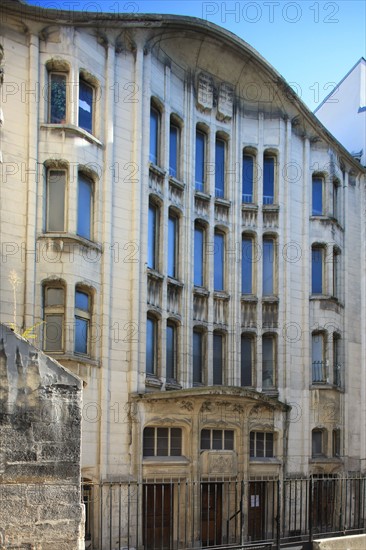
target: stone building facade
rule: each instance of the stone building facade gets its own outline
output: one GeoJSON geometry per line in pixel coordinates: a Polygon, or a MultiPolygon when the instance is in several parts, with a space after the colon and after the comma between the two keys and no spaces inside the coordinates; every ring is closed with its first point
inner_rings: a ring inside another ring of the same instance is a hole
{"type": "MultiPolygon", "coordinates": [[[[84,380],[82,472],[90,490],[100,482],[174,479],[207,480],[219,474],[227,479],[281,479],[285,476],[334,475],[364,471],[366,454],[365,425],[364,252],[364,170],[316,119],[277,72],[247,43],[213,24],[186,17],[132,14],[121,15],[50,11],[12,3],[3,8],[4,85],[3,96],[1,215],[2,259],[1,311],[3,323],[12,320],[13,294],[6,273],[15,270],[23,280],[18,289],[18,324],[27,327],[43,320],[37,344],[84,380]]],[[[160,506],[170,506],[161,484],[160,506]]],[[[148,492],[137,514],[150,507],[148,492]]],[[[253,493],[253,507],[260,507],[261,496],[253,493]]],[[[101,523],[96,519],[89,528],[97,532],[101,523]]],[[[200,510],[192,509],[191,523],[200,510]]],[[[215,495],[222,489],[208,485],[215,495]]]]}

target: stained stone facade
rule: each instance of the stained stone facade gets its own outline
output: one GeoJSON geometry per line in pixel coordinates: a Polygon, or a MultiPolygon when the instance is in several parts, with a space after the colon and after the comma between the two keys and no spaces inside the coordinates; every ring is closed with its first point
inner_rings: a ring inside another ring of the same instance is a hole
{"type": "MultiPolygon", "coordinates": [[[[14,297],[7,275],[14,269],[22,280],[17,291],[17,324],[25,328],[40,322],[37,345],[84,381],[82,473],[90,495],[100,482],[162,480],[207,480],[220,474],[231,480],[269,479],[364,472],[366,459],[365,422],[365,171],[316,119],[277,72],[248,44],[214,24],[187,17],[133,14],[99,14],[43,10],[13,3],[4,6],[2,45],[4,49],[1,138],[3,179],[0,191],[2,253],[1,320],[8,323],[13,319],[14,297]]],[[[109,518],[120,513],[104,501],[105,547],[127,545],[127,528],[109,532],[109,518]]],[[[87,528],[91,540],[99,541],[101,518],[89,508],[87,528]]],[[[142,493],[134,520],[137,533],[150,506],[142,493]]],[[[186,522],[198,529],[200,511],[197,505],[186,522]]],[[[259,508],[260,495],[252,494],[253,508],[259,508]]]]}
{"type": "Polygon", "coordinates": [[[82,382],[59,364],[19,337],[6,326],[0,325],[0,332],[0,548],[15,548],[45,550],[79,550],[84,548],[84,507],[81,503],[80,471],[81,423],[81,404],[82,382]]]}

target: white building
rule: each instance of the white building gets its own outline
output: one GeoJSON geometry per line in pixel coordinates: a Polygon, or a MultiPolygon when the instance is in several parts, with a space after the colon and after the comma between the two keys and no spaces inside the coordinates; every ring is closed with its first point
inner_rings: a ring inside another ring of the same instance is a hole
{"type": "Polygon", "coordinates": [[[346,148],[350,152],[359,159],[362,165],[366,166],[366,60],[362,56],[360,59],[314,111],[316,115],[319,119],[346,148]]]}
{"type": "MultiPolygon", "coordinates": [[[[3,8],[3,66],[1,147],[3,160],[0,193],[2,254],[1,322],[13,321],[14,291],[8,276],[13,269],[22,281],[17,287],[17,325],[24,329],[39,323],[37,344],[84,380],[82,470],[95,505],[88,507],[88,530],[94,548],[141,545],[167,547],[172,544],[236,542],[241,535],[253,540],[275,535],[276,480],[307,476],[361,474],[365,471],[366,446],[365,435],[364,245],[365,173],[358,161],[331,136],[279,75],[253,48],[231,33],[212,24],[189,17],[131,14],[124,15],[59,12],[10,3],[3,8]],[[115,511],[127,494],[110,484],[99,516],[99,483],[129,480],[135,488],[132,517],[115,511]],[[227,498],[232,485],[244,489],[250,500],[227,498]]],[[[321,493],[321,513],[336,515],[327,494],[321,493]]],[[[287,525],[286,532],[300,533],[303,527],[287,525]]],[[[313,514],[315,528],[323,522],[317,511],[313,514]]]]}

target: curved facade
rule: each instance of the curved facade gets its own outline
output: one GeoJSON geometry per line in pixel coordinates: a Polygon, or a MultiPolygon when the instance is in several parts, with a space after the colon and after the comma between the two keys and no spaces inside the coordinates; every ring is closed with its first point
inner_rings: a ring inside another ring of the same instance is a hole
{"type": "Polygon", "coordinates": [[[278,74],[252,48],[227,31],[196,19],[168,16],[90,16],[61,13],[53,21],[52,13],[14,5],[5,9],[2,103],[4,118],[2,130],[3,182],[1,188],[1,224],[4,276],[1,288],[2,322],[13,319],[13,289],[6,275],[14,269],[21,279],[17,287],[17,324],[24,329],[37,324],[37,344],[84,380],[83,439],[83,477],[89,481],[169,479],[208,480],[219,474],[229,480],[282,479],[287,476],[330,475],[364,471],[365,450],[364,297],[364,170],[317,121],[278,74]]]}

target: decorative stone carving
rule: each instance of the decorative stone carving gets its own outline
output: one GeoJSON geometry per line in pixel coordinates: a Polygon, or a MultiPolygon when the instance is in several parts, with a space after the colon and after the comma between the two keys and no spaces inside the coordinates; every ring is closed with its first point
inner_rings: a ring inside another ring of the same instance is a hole
{"type": "Polygon", "coordinates": [[[213,81],[210,76],[200,72],[200,74],[198,78],[197,105],[203,109],[211,110],[213,107],[213,98],[214,92],[213,81]]]}
{"type": "Polygon", "coordinates": [[[217,118],[221,119],[231,119],[233,111],[233,101],[234,91],[232,86],[224,82],[220,84],[218,101],[217,112],[217,118]]]}

